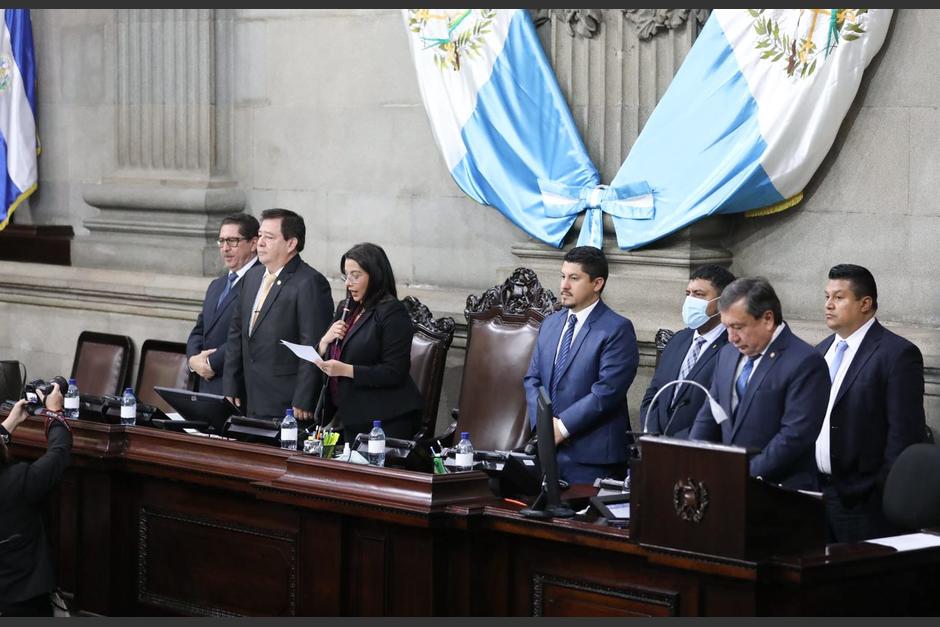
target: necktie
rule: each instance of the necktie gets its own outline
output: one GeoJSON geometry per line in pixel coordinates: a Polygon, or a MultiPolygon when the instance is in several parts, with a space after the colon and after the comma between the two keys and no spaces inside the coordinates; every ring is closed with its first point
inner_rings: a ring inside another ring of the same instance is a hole
{"type": "Polygon", "coordinates": [[[260,293],[256,307],[252,314],[251,323],[249,329],[249,335],[253,334],[253,329],[264,304],[266,298],[277,276],[266,271],[263,281],[260,293]]]}
{"type": "Polygon", "coordinates": [[[568,323],[564,332],[559,350],[554,366],[552,374],[550,392],[552,401],[554,402],[556,395],[562,372],[567,361],[572,341],[574,329],[578,318],[573,314],[568,317],[568,323]]]}
{"type": "Polygon", "coordinates": [[[227,282],[217,302],[216,309],[220,308],[226,297],[230,292],[238,275],[233,271],[229,273],[227,282]]]}
{"type": "Polygon", "coordinates": [[[748,383],[750,375],[753,369],[754,362],[762,355],[758,354],[759,355],[750,356],[735,383],[738,400],[734,413],[740,405],[743,400],[748,383]]]}
{"type": "Polygon", "coordinates": [[[836,346],[836,351],[832,362],[829,369],[831,383],[834,382],[842,363],[845,352],[848,347],[847,342],[841,339],[836,346]]]}
{"type": "MultiPolygon", "coordinates": [[[[683,363],[679,372],[678,379],[685,379],[697,361],[703,347],[707,341],[704,337],[698,337],[695,341],[691,350],[683,363]]],[[[679,393],[679,391],[684,385],[680,384],[675,386],[673,398],[673,405],[679,393]]]]}

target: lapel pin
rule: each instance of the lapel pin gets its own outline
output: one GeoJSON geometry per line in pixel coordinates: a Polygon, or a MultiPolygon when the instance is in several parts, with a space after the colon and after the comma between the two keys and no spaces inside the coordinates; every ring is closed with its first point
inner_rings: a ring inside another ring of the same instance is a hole
{"type": "Polygon", "coordinates": [[[776,354],[775,352],[771,352],[770,354],[770,358],[775,358],[776,354]]]}
{"type": "Polygon", "coordinates": [[[279,280],[275,283],[279,286],[281,285],[281,281],[279,280]]]}

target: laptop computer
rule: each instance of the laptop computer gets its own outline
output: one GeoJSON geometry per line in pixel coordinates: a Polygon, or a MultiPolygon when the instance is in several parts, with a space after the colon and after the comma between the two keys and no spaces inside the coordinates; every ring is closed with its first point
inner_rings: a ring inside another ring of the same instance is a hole
{"type": "Polygon", "coordinates": [[[236,407],[223,396],[212,394],[195,392],[180,388],[170,388],[159,386],[154,386],[154,391],[186,420],[207,423],[209,432],[221,436],[228,416],[241,414],[240,410],[236,407]]]}

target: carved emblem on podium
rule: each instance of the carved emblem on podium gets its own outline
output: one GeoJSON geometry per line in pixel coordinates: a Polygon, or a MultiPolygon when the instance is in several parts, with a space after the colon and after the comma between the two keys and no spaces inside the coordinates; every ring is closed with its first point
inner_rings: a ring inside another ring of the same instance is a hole
{"type": "Polygon", "coordinates": [[[708,503],[708,492],[703,482],[696,481],[691,478],[675,482],[674,487],[673,502],[676,513],[681,519],[696,523],[700,522],[704,516],[708,503]]]}

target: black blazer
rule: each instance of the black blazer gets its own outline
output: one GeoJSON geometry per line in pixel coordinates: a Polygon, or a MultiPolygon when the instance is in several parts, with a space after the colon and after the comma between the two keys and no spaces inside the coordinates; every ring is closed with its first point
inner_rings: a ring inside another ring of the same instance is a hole
{"type": "MultiPolygon", "coordinates": [[[[410,374],[412,340],[414,331],[411,320],[403,304],[391,296],[363,313],[349,331],[344,341],[339,360],[354,366],[354,378],[338,377],[338,398],[331,398],[327,406],[330,417],[337,413],[346,429],[369,425],[373,419],[385,420],[419,410],[423,407],[423,400],[410,374]]],[[[339,319],[342,314],[341,304],[333,320],[339,319]]]]}
{"type": "Polygon", "coordinates": [[[283,268],[265,300],[253,333],[248,337],[253,304],[265,272],[264,264],[256,264],[244,277],[229,330],[224,371],[223,388],[225,396],[237,396],[243,401],[242,406],[250,416],[283,416],[288,406],[313,411],[322,385],[322,373],[313,363],[297,358],[280,340],[315,347],[330,324],[329,310],[334,308],[330,288],[324,276],[295,256],[283,268]]]}
{"type": "Polygon", "coordinates": [[[213,280],[208,287],[201,311],[187,341],[187,359],[211,347],[217,350],[208,357],[209,363],[215,373],[214,377],[209,381],[197,376],[197,391],[221,395],[223,391],[223,383],[226,346],[232,315],[236,308],[237,299],[244,281],[244,276],[237,281],[218,308],[216,306],[220,295],[223,291],[228,280],[228,271],[226,274],[213,280]]]}
{"type": "MultiPolygon", "coordinates": [[[[882,491],[888,472],[895,459],[908,445],[922,441],[925,435],[924,386],[923,357],[914,344],[885,328],[876,321],[867,332],[842,381],[830,415],[830,455],[833,483],[844,504],[849,507],[869,498],[873,490],[882,491]]],[[[824,356],[834,340],[833,334],[815,347],[824,356]]]]}
{"type": "Polygon", "coordinates": [[[44,529],[42,516],[44,500],[57,485],[69,463],[72,438],[70,431],[60,423],[52,422],[49,431],[47,451],[37,460],[31,463],[21,462],[0,468],[0,606],[24,601],[53,590],[55,586],[54,567],[50,548],[44,529]]]}
{"type": "MultiPolygon", "coordinates": [[[[686,328],[676,333],[666,346],[660,358],[660,362],[644,395],[640,411],[640,428],[653,433],[663,433],[668,422],[669,428],[667,435],[679,438],[688,438],[691,427],[700,408],[707,398],[702,390],[692,385],[671,386],[660,394],[655,406],[650,409],[649,405],[657,391],[664,385],[677,379],[684,360],[693,340],[694,330],[686,328]],[[677,386],[679,389],[674,407],[670,408],[671,402],[677,386]]],[[[704,346],[695,364],[686,378],[702,384],[706,389],[710,387],[719,350],[727,343],[727,331],[724,331],[710,344],[704,346]]]]}

